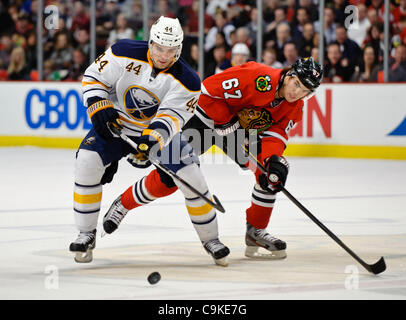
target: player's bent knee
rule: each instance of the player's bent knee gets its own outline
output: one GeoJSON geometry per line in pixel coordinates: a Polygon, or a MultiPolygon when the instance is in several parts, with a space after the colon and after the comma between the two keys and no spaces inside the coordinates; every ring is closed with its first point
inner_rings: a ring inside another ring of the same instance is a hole
{"type": "MultiPolygon", "coordinates": [[[[189,165],[182,168],[177,171],[177,175],[184,179],[184,180],[188,182],[201,193],[207,193],[208,189],[205,179],[198,164],[194,163],[189,165]]],[[[196,196],[194,193],[187,188],[181,183],[176,182],[178,186],[187,197],[196,196]]]]}
{"type": "Polygon", "coordinates": [[[83,149],[80,149],[77,155],[75,162],[75,182],[80,184],[87,185],[92,185],[100,183],[102,177],[105,171],[105,168],[102,162],[102,160],[98,153],[96,152],[83,149]]]}

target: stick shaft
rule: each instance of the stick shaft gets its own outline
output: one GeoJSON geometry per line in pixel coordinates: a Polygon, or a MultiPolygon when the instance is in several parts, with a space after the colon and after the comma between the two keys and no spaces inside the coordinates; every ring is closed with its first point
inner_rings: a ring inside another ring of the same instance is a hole
{"type": "MultiPolygon", "coordinates": [[[[218,210],[223,213],[226,211],[219,201],[218,198],[213,195],[213,199],[215,199],[216,203],[212,201],[191,185],[186,181],[180,177],[179,176],[156,159],[151,159],[150,157],[150,161],[157,167],[172,177],[180,182],[201,198],[207,203],[209,204],[218,210]]],[[[137,148],[137,144],[119,130],[114,130],[114,133],[118,134],[122,140],[123,139],[126,142],[136,150],[137,148]]]]}
{"type": "MultiPolygon", "coordinates": [[[[292,195],[282,186],[281,191],[303,212],[314,222],[329,236],[357,261],[366,269],[370,272],[375,273],[380,273],[373,270],[374,265],[370,265],[365,262],[357,255],[347,246],[330,230],[321,222],[306,208],[292,195]]],[[[248,155],[256,164],[260,170],[264,173],[268,172],[263,165],[259,161],[256,157],[245,148],[242,144],[241,147],[245,150],[248,155]]],[[[384,270],[380,271],[381,272],[384,270]]]]}

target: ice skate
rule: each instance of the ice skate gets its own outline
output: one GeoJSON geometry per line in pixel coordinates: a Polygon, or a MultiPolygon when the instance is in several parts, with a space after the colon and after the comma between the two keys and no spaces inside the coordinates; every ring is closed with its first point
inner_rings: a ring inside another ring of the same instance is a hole
{"type": "Polygon", "coordinates": [[[203,243],[203,246],[208,253],[213,257],[215,263],[218,265],[226,267],[228,264],[226,257],[229,255],[230,251],[228,247],[227,247],[218,240],[220,239],[212,239],[214,240],[210,240],[203,243]]]}
{"type": "Polygon", "coordinates": [[[116,230],[123,219],[129,210],[125,209],[121,203],[121,194],[112,204],[109,209],[105,215],[103,219],[103,224],[104,232],[102,235],[103,237],[105,233],[110,234],[116,230]]]}
{"type": "Polygon", "coordinates": [[[286,258],[286,243],[283,241],[274,237],[267,233],[266,229],[257,229],[248,223],[247,224],[247,230],[245,239],[246,245],[245,256],[252,258],[263,259],[282,259],[286,258]],[[265,253],[258,252],[263,248],[267,250],[265,253]]]}
{"type": "Polygon", "coordinates": [[[78,237],[75,241],[70,244],[70,251],[76,253],[74,260],[79,263],[88,263],[93,260],[93,256],[92,252],[96,245],[96,228],[92,231],[88,232],[80,232],[78,237]]]}

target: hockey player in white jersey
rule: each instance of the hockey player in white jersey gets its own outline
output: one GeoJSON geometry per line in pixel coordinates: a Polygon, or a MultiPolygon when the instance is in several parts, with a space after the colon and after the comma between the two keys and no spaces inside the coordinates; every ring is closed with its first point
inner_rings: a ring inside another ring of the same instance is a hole
{"type": "MultiPolygon", "coordinates": [[[[82,142],[76,154],[74,194],[74,215],[79,234],[78,238],[70,244],[70,251],[75,252],[75,262],[92,262],[92,252],[96,243],[96,231],[102,196],[102,185],[111,182],[118,167],[118,160],[129,155],[129,160],[135,167],[146,168],[151,164],[148,159],[156,148],[160,151],[182,150],[182,156],[187,149],[188,158],[176,161],[172,158],[166,166],[192,185],[200,192],[210,198],[211,196],[192,149],[179,133],[184,124],[193,116],[194,106],[200,94],[200,79],[194,71],[180,56],[182,48],[183,32],[178,19],[160,17],[151,28],[149,42],[130,40],[120,40],[98,57],[85,71],[82,82],[84,103],[93,126],[82,142]],[[139,146],[137,151],[111,132],[108,123],[114,123],[139,146]]],[[[217,264],[227,265],[226,258],[230,250],[219,241],[216,214],[216,210],[180,183],[175,182],[178,188],[183,192],[189,215],[205,249],[213,258],[217,264]]],[[[138,192],[141,201],[146,202],[151,201],[156,197],[145,190],[145,181],[140,184],[138,192]]],[[[169,187],[175,187],[172,180],[165,181],[164,173],[156,177],[169,187]]],[[[108,217],[112,219],[121,212],[110,212],[108,217]]],[[[116,200],[117,207],[121,207],[120,198],[116,200]]]]}

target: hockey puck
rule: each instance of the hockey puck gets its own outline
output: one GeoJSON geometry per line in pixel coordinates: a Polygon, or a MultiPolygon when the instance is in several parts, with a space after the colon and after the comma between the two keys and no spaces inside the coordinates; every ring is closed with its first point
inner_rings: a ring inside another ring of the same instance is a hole
{"type": "Polygon", "coordinates": [[[150,274],[147,279],[149,283],[153,285],[154,284],[158,283],[160,281],[161,277],[161,276],[158,272],[154,272],[150,274]]]}

